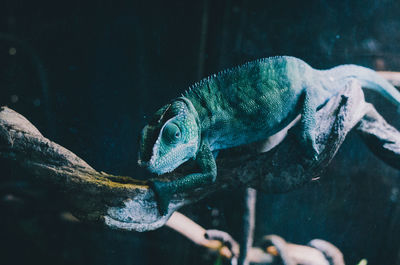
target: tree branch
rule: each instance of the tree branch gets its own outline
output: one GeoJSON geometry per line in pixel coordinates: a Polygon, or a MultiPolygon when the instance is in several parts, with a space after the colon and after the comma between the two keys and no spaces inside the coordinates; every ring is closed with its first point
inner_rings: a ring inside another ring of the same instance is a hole
{"type": "MultiPolygon", "coordinates": [[[[175,194],[169,206],[168,213],[161,217],[157,209],[157,202],[153,192],[145,182],[130,177],[113,175],[95,170],[84,161],[68,150],[44,137],[25,117],[6,107],[0,109],[0,158],[15,161],[18,166],[24,168],[32,175],[50,183],[64,191],[65,199],[69,201],[74,214],[82,220],[103,223],[111,227],[129,230],[144,231],[154,229],[164,225],[173,212],[184,205],[198,200],[210,193],[224,188],[242,185],[251,186],[267,192],[283,192],[296,188],[318,176],[333,157],[345,138],[348,132],[362,120],[362,125],[356,127],[373,151],[378,152],[384,151],[390,154],[380,158],[392,165],[399,159],[400,133],[387,124],[374,109],[372,105],[365,103],[363,93],[358,83],[353,80],[341,93],[330,100],[318,113],[317,142],[320,154],[316,161],[305,160],[301,149],[294,135],[297,125],[285,130],[262,143],[266,149],[277,146],[268,152],[256,153],[254,144],[225,152],[217,159],[218,169],[218,177],[216,182],[206,187],[201,187],[191,192],[175,194]],[[371,141],[375,143],[372,147],[371,141]]],[[[176,172],[162,177],[167,180],[177,178],[185,172],[176,172]]]]}

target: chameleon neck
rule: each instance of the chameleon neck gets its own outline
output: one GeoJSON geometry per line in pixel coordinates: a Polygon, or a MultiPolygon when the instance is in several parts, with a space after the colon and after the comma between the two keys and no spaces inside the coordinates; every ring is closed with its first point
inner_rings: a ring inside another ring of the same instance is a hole
{"type": "Polygon", "coordinates": [[[202,138],[207,138],[211,130],[212,130],[213,124],[217,117],[219,116],[222,109],[220,107],[218,112],[217,110],[218,106],[223,106],[223,98],[220,94],[220,90],[217,88],[217,84],[211,78],[207,78],[207,82],[202,82],[198,84],[196,88],[190,89],[179,99],[186,99],[187,104],[191,111],[193,107],[193,113],[196,113],[196,119],[200,132],[199,132],[202,138]]]}

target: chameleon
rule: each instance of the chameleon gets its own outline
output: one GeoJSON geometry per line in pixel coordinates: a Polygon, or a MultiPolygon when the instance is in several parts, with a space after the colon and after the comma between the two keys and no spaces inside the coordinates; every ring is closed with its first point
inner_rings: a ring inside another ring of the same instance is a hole
{"type": "Polygon", "coordinates": [[[203,79],[193,85],[181,95],[159,109],[143,129],[140,136],[138,162],[139,166],[146,167],[150,172],[161,175],[172,171],[189,160],[197,164],[197,171],[172,181],[167,182],[153,178],[148,182],[158,198],[160,214],[165,214],[173,194],[179,192],[186,192],[214,182],[217,176],[216,155],[218,151],[267,139],[284,128],[300,115],[300,129],[296,135],[305,156],[315,160],[318,155],[314,130],[316,123],[316,113],[328,100],[339,92],[350,79],[357,79],[363,87],[375,90],[396,105],[400,107],[400,94],[397,89],[371,69],[356,65],[341,65],[325,70],[317,70],[298,58],[287,56],[277,56],[257,60],[223,71],[203,79]]]}

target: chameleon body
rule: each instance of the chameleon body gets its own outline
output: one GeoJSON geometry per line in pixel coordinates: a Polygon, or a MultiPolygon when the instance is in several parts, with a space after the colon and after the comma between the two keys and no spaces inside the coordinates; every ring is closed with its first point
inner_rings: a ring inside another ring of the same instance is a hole
{"type": "Polygon", "coordinates": [[[170,199],[173,193],[187,191],[214,181],[216,177],[217,171],[214,154],[219,150],[247,144],[265,139],[280,131],[301,114],[298,138],[304,149],[304,153],[312,159],[319,155],[315,145],[315,137],[314,132],[316,111],[333,96],[339,92],[352,77],[359,80],[362,86],[376,90],[395,104],[400,106],[400,94],[396,89],[373,70],[355,65],[341,65],[328,70],[316,70],[301,60],[293,57],[283,56],[257,60],[217,74],[204,79],[194,85],[182,95],[163,107],[154,114],[153,118],[142,131],[139,154],[139,164],[146,167],[152,172],[160,175],[173,170],[188,160],[195,160],[200,172],[191,174],[171,182],[164,182],[154,179],[150,181],[151,185],[159,199],[161,213],[165,213],[170,199]]]}

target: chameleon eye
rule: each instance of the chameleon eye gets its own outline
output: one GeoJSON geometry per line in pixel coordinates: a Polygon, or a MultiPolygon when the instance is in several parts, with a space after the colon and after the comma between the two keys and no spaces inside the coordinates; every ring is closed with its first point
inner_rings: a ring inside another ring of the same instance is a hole
{"type": "Polygon", "coordinates": [[[175,124],[173,123],[169,123],[167,124],[166,124],[163,130],[162,135],[163,140],[167,141],[169,143],[176,143],[181,139],[182,135],[180,128],[175,124]]]}

